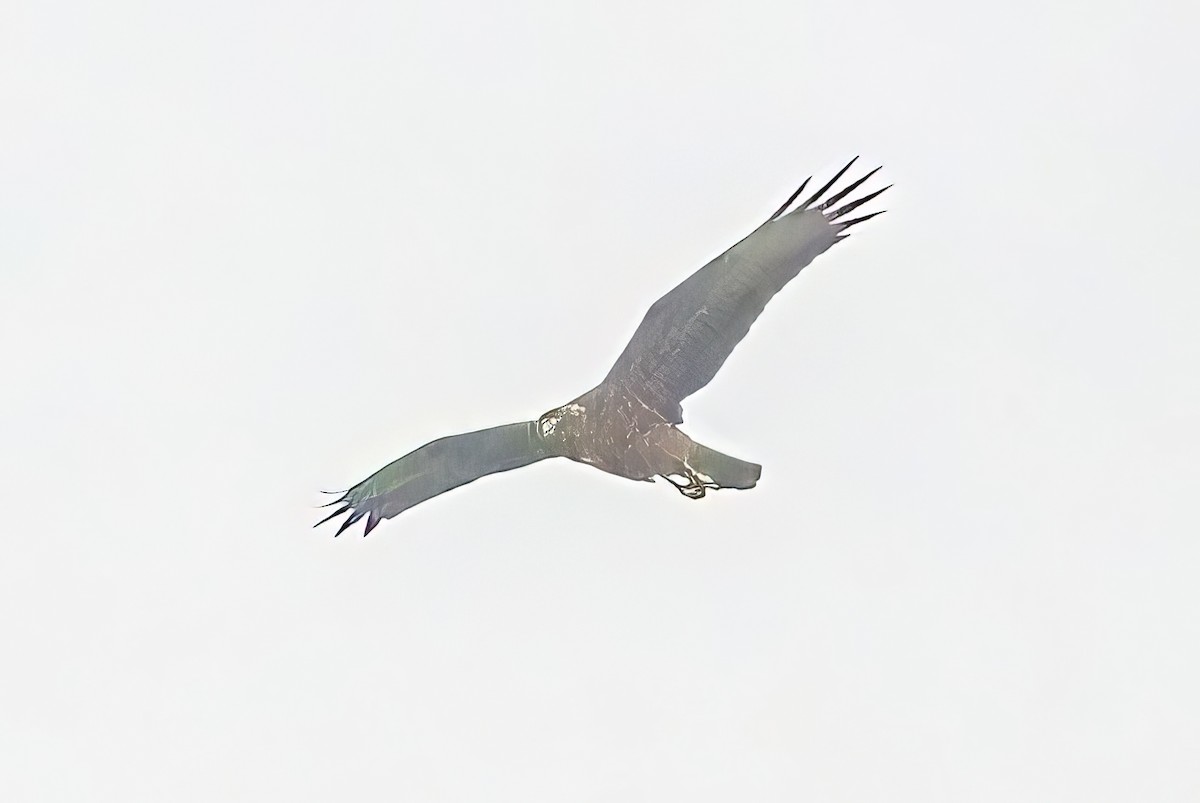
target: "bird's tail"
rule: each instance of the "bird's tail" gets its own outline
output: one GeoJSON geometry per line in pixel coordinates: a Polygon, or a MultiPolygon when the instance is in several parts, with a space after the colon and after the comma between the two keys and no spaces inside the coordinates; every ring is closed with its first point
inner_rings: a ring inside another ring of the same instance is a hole
{"type": "Polygon", "coordinates": [[[688,466],[697,474],[711,479],[712,486],[718,488],[748,489],[754,487],[761,474],[761,466],[756,464],[732,457],[693,441],[687,461],[688,466]]]}

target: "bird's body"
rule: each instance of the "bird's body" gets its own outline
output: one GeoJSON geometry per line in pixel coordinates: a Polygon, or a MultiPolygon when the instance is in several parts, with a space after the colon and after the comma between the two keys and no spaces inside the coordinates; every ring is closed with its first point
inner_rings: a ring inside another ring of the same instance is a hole
{"type": "Polygon", "coordinates": [[[814,259],[846,235],[845,229],[878,213],[843,222],[837,219],[884,191],[879,190],[830,212],[826,211],[876,172],[872,171],[816,207],[812,206],[848,169],[853,160],[808,200],[788,211],[808,181],[774,214],[751,234],[692,275],[653,304],[615,364],[599,386],[530,422],[524,422],[438,439],[393,462],[330,503],[343,505],[325,520],[350,511],[337,533],[365,516],[365,535],[379,523],[418,503],[485,475],[509,470],[552,457],[566,457],[622,477],[645,481],[664,476],[689,498],[701,498],[710,489],[754,487],[762,467],[723,454],[695,442],[677,427],[683,421],[681,401],[710,382],[772,297],[814,259]]]}
{"type": "Polygon", "coordinates": [[[548,412],[539,418],[537,430],[546,448],[555,456],[563,456],[629,479],[648,481],[657,476],[683,478],[683,484],[676,483],[688,496],[703,497],[706,488],[752,488],[762,471],[760,466],[723,455],[694,442],[673,423],[637,397],[619,392],[621,386],[606,382],[566,405],[548,412]]]}

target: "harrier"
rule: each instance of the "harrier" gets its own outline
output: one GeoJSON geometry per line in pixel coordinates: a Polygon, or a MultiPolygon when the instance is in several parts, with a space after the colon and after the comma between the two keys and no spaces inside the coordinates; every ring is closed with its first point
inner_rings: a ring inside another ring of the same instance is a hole
{"type": "Polygon", "coordinates": [[[394,461],[327,504],[341,506],[318,524],[349,512],[336,534],[365,517],[364,536],[380,523],[424,501],[486,475],[516,469],[547,458],[566,457],[622,477],[644,482],[663,476],[688,498],[701,499],[709,489],[751,489],[760,477],[761,466],[720,453],[694,441],[677,427],[683,422],[681,401],[709,383],[774,295],[815,258],[848,235],[846,230],[882,212],[843,220],[844,216],[882,193],[890,186],[842,204],[844,199],[877,172],[877,168],[830,197],[822,198],[858,159],[854,158],[809,199],[793,206],[811,176],[763,224],[654,303],[604,380],[595,388],[533,420],[437,439],[394,461]]]}

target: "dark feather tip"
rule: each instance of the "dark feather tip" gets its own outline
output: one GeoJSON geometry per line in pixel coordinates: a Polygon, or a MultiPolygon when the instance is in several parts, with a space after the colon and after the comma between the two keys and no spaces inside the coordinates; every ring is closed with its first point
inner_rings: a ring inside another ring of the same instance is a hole
{"type": "Polygon", "coordinates": [[[883,213],[888,210],[880,210],[880,211],[865,215],[840,224],[840,230],[843,231],[852,226],[870,219],[883,213]]]}
{"type": "Polygon", "coordinates": [[[807,200],[800,205],[800,209],[806,209],[816,201],[841,178],[859,157],[855,156],[822,187],[807,200]]]}
{"type": "Polygon", "coordinates": [[[827,215],[827,220],[833,221],[877,197],[893,185],[888,186],[846,204],[827,215]]]}
{"type": "Polygon", "coordinates": [[[319,526],[340,515],[351,509],[351,506],[348,504],[330,514],[315,524],[314,528],[319,526]]]}
{"type": "Polygon", "coordinates": [[[880,170],[882,166],[872,170],[836,194],[820,204],[818,208],[823,211],[828,208],[834,205],[880,170]]]}
{"type": "Polygon", "coordinates": [[[366,511],[360,509],[353,512],[341,525],[335,535],[335,537],[339,535],[366,515],[366,511]]]}
{"type": "Polygon", "coordinates": [[[804,180],[800,186],[794,191],[784,203],[768,220],[768,222],[774,221],[785,212],[805,188],[812,177],[810,176],[804,180]]]}

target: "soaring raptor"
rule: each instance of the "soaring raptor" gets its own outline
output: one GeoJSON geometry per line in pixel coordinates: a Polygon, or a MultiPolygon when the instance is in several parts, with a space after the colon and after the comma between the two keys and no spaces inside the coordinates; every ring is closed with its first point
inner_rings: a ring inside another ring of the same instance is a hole
{"type": "Polygon", "coordinates": [[[663,476],[688,498],[699,499],[710,489],[754,487],[762,466],[725,455],[692,440],[677,427],[683,420],[680,402],[709,383],[774,295],[816,257],[847,236],[847,229],[882,212],[843,220],[844,216],[879,195],[887,188],[841,203],[880,168],[876,168],[830,197],[822,198],[855,162],[857,156],[806,201],[795,204],[811,177],[763,224],[654,303],[604,380],[595,388],[533,420],[437,439],[394,461],[328,503],[340,506],[317,525],[349,511],[336,534],[365,517],[365,536],[381,522],[421,502],[486,475],[518,468],[551,457],[566,457],[632,480],[650,481],[663,476]]]}

